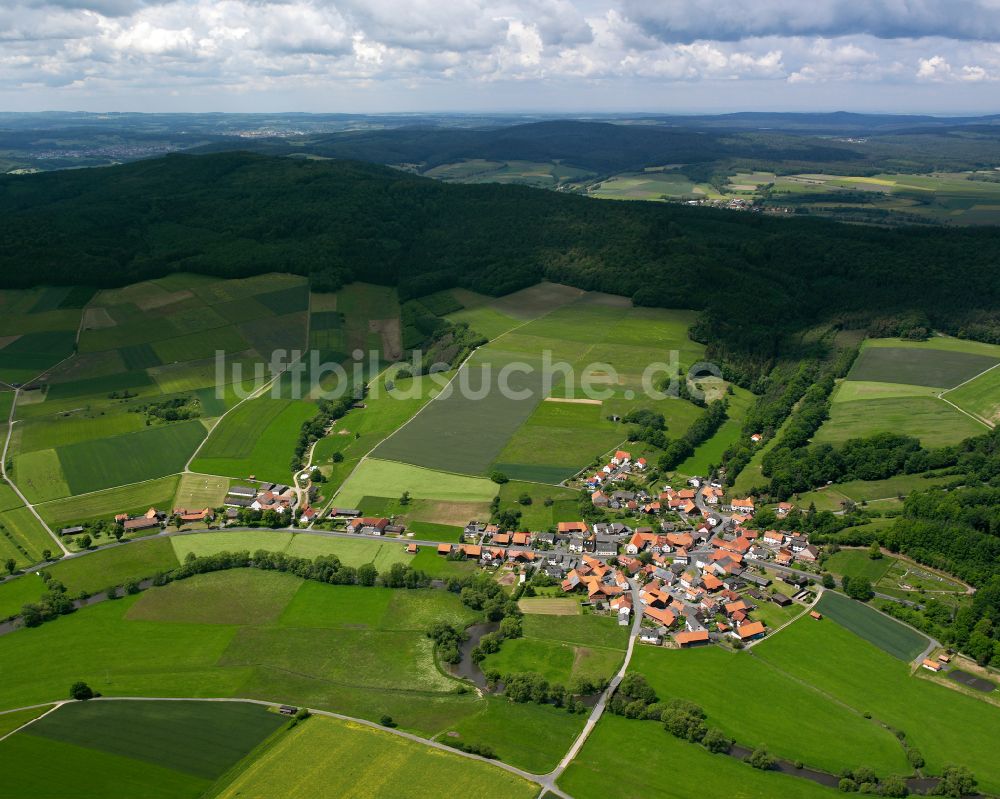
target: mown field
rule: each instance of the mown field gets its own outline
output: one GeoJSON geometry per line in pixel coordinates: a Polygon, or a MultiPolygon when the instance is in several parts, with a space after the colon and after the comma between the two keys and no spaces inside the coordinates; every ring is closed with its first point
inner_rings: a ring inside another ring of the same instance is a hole
{"type": "Polygon", "coordinates": [[[988,426],[944,401],[941,396],[975,416],[988,421],[992,417],[996,400],[991,389],[997,378],[995,366],[1000,363],[1000,347],[944,337],[934,337],[921,343],[894,339],[868,339],[846,379],[835,389],[830,417],[821,427],[813,439],[819,443],[841,443],[847,439],[868,436],[877,432],[890,431],[917,437],[927,448],[949,445],[989,430],[988,426]]]}
{"type": "Polygon", "coordinates": [[[537,785],[485,763],[477,762],[405,739],[387,732],[354,723],[316,716],[293,729],[255,761],[242,770],[218,795],[222,799],[249,796],[277,799],[291,795],[307,796],[324,795],[356,798],[394,795],[431,799],[450,794],[460,784],[462,792],[488,799],[527,799],[537,794],[537,785]]]}
{"type": "Polygon", "coordinates": [[[418,467],[407,464],[373,458],[368,458],[363,461],[341,488],[334,498],[334,504],[338,507],[359,508],[363,510],[362,499],[367,496],[398,498],[405,491],[409,491],[414,499],[437,500],[443,502],[470,502],[487,503],[497,494],[499,487],[488,479],[418,467]]]}
{"type": "Polygon", "coordinates": [[[815,607],[824,615],[893,656],[905,661],[910,661],[923,651],[931,642],[926,636],[877,611],[870,607],[833,591],[826,591],[815,607]]]}
{"type": "Polygon", "coordinates": [[[977,416],[981,419],[994,425],[1000,422],[1000,368],[993,368],[987,372],[975,378],[971,381],[952,390],[946,391],[942,396],[954,403],[964,410],[977,416]]]}
{"type": "Polygon", "coordinates": [[[171,510],[179,482],[182,478],[177,475],[171,475],[166,477],[69,498],[39,504],[36,508],[49,525],[58,528],[80,522],[109,519],[119,513],[140,514],[152,507],[162,510],[171,510]]]}
{"type": "MultiPolygon", "coordinates": [[[[386,439],[375,451],[376,457],[467,474],[486,474],[496,469],[517,480],[558,483],[625,439],[622,431],[606,417],[651,402],[643,397],[643,376],[652,363],[662,365],[646,377],[649,384],[696,362],[705,350],[686,336],[694,317],[690,312],[633,308],[626,298],[597,293],[557,293],[552,284],[543,284],[503,299],[450,314],[475,325],[475,314],[481,314],[496,339],[476,352],[452,383],[453,390],[439,396],[398,432],[386,439]],[[604,404],[541,402],[547,397],[601,399],[604,404]],[[520,318],[512,306],[517,301],[529,319],[514,328],[508,321],[520,318]],[[507,395],[499,389],[503,369],[513,370],[505,382],[514,391],[507,395]],[[541,297],[556,295],[547,305],[530,301],[532,292],[541,297]],[[585,384],[600,396],[588,398],[582,390],[585,384]],[[481,424],[484,417],[492,419],[488,427],[481,424]],[[548,366],[542,374],[543,355],[548,366]]],[[[652,401],[668,419],[685,404],[670,399],[652,401]]],[[[675,432],[680,435],[696,414],[682,415],[675,432]]]]}
{"type": "Polygon", "coordinates": [[[833,773],[855,764],[869,765],[882,774],[907,773],[909,769],[903,749],[893,735],[873,721],[864,719],[860,712],[840,705],[825,694],[822,685],[801,684],[796,673],[785,673],[747,652],[727,652],[717,647],[680,651],[640,647],[634,654],[630,669],[644,675],[661,699],[678,698],[689,699],[701,705],[707,713],[709,726],[718,726],[740,744],[752,748],[764,744],[773,755],[833,773]],[[735,712],[732,693],[720,689],[720,685],[734,684],[749,686],[767,686],[766,690],[739,692],[739,711],[735,712]]]}
{"type": "Polygon", "coordinates": [[[315,416],[317,409],[314,403],[303,400],[276,399],[266,395],[245,402],[222,419],[213,430],[191,465],[193,471],[242,479],[254,475],[257,479],[286,482],[291,479],[291,461],[301,425],[315,416]]]}
{"type": "Polygon", "coordinates": [[[176,797],[197,797],[284,724],[285,719],[261,706],[242,703],[127,701],[97,701],[64,705],[1,743],[0,752],[9,762],[3,789],[4,795],[18,797],[129,795],[176,797]],[[45,768],[55,762],[61,764],[58,769],[45,768]]]}
{"type": "Polygon", "coordinates": [[[769,665],[821,690],[837,701],[858,712],[870,712],[873,719],[905,732],[909,744],[922,752],[927,762],[926,773],[939,773],[947,764],[964,764],[973,771],[983,792],[994,793],[1000,790],[1000,764],[993,755],[993,743],[1000,732],[1000,714],[995,706],[921,678],[919,669],[913,675],[909,664],[889,655],[836,623],[817,622],[805,617],[753,649],[754,655],[769,665]]]}

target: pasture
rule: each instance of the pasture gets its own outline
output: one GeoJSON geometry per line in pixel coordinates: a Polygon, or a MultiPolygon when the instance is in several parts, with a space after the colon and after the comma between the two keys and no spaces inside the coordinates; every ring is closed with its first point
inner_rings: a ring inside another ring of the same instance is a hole
{"type": "Polygon", "coordinates": [[[192,509],[213,508],[222,506],[231,481],[227,478],[193,473],[185,473],[180,476],[175,495],[170,508],[188,508],[192,509]]]}
{"type": "Polygon", "coordinates": [[[777,635],[754,647],[754,656],[782,671],[815,686],[836,700],[859,712],[871,712],[874,721],[882,722],[906,733],[909,744],[922,752],[927,762],[926,773],[937,774],[948,764],[965,764],[976,774],[982,792],[994,793],[1000,790],[1000,764],[994,755],[994,743],[1000,733],[1000,715],[995,707],[984,702],[911,674],[911,665],[889,655],[836,623],[816,622],[807,618],[794,623],[777,635]]]}
{"type": "MultiPolygon", "coordinates": [[[[161,571],[166,571],[180,565],[168,539],[157,538],[115,547],[81,557],[67,557],[47,567],[45,571],[65,585],[69,594],[74,597],[84,591],[91,594],[104,590],[110,585],[121,585],[126,579],[150,577],[161,571]]],[[[24,603],[37,601],[45,590],[44,583],[33,574],[26,574],[18,578],[0,583],[0,618],[18,613],[24,603]]]]}
{"type": "Polygon", "coordinates": [[[631,720],[605,713],[577,756],[559,780],[559,786],[577,799],[605,799],[610,796],[626,799],[688,799],[695,796],[723,796],[735,799],[833,799],[837,794],[810,781],[774,772],[759,771],[730,757],[711,754],[702,747],[676,738],[668,733],[657,722],[631,720]],[[622,772],[622,752],[629,752],[627,779],[622,772]]]}
{"type": "Polygon", "coordinates": [[[868,481],[857,480],[836,484],[800,495],[797,504],[805,509],[814,502],[818,510],[841,510],[841,502],[848,500],[857,503],[884,500],[895,500],[912,492],[946,484],[955,480],[955,476],[927,477],[921,474],[900,475],[882,480],[868,481]]]}
{"type": "Polygon", "coordinates": [[[891,655],[905,661],[910,661],[923,651],[931,642],[924,635],[883,614],[864,604],[832,591],[825,591],[816,608],[827,617],[891,655]]]}
{"type": "Polygon", "coordinates": [[[501,696],[487,696],[486,701],[480,704],[477,712],[448,727],[436,739],[440,741],[485,744],[491,747],[503,761],[513,764],[531,773],[539,774],[546,773],[556,766],[584,725],[585,716],[567,713],[565,709],[531,703],[513,703],[501,696]],[[530,731],[530,742],[526,745],[526,731],[530,731]]]}
{"type": "Polygon", "coordinates": [[[528,530],[546,530],[560,521],[570,521],[579,520],[579,491],[555,486],[512,480],[500,486],[501,509],[510,508],[521,512],[521,527],[528,530]],[[532,501],[528,504],[522,504],[520,500],[526,496],[532,501]]]}
{"type": "Polygon", "coordinates": [[[862,763],[873,767],[880,773],[905,773],[909,770],[903,749],[893,735],[873,721],[864,719],[860,712],[841,706],[824,693],[821,685],[801,684],[795,672],[785,673],[747,652],[728,652],[717,647],[705,647],[688,651],[638,647],[629,668],[645,676],[662,701],[675,697],[695,701],[707,712],[709,726],[719,727],[738,743],[751,748],[764,744],[773,755],[835,773],[845,767],[862,763]],[[741,691],[738,713],[733,711],[732,695],[718,687],[734,681],[741,685],[769,686],[766,691],[741,691]]]}
{"type": "Polygon", "coordinates": [[[39,628],[20,630],[0,639],[0,669],[20,676],[0,687],[0,708],[22,706],[64,694],[67,684],[82,678],[104,694],[121,696],[244,697],[293,702],[377,720],[385,712],[393,716],[403,727],[431,734],[477,710],[480,699],[454,693],[456,681],[438,670],[425,629],[438,618],[469,618],[456,595],[438,590],[425,602],[420,593],[391,598],[383,619],[374,627],[372,605],[365,588],[311,584],[300,601],[297,592],[278,610],[291,585],[305,585],[290,575],[270,575],[262,590],[249,588],[262,572],[243,570],[223,578],[211,574],[192,577],[183,587],[151,588],[148,592],[94,605],[39,628]],[[218,612],[235,620],[241,612],[233,598],[253,590],[254,605],[267,611],[264,618],[245,623],[204,623],[218,612]],[[74,653],[72,660],[41,657],[53,647],[69,647],[74,653]],[[321,611],[334,608],[339,615],[336,626],[321,611]],[[167,590],[165,600],[156,596],[167,590]]]}
{"type": "Polygon", "coordinates": [[[859,550],[843,549],[838,552],[829,556],[824,563],[824,570],[837,575],[846,575],[852,578],[859,578],[867,580],[874,584],[889,571],[896,561],[893,557],[884,556],[878,559],[871,559],[867,550],[859,550]]]}
{"type": "Polygon", "coordinates": [[[527,672],[538,672],[552,683],[571,686],[579,680],[609,679],[620,666],[627,641],[627,629],[619,626],[616,619],[591,615],[525,614],[522,622],[523,637],[505,641],[499,652],[488,656],[482,663],[482,669],[497,669],[501,674],[527,672]]]}
{"type": "Polygon", "coordinates": [[[529,799],[538,793],[536,785],[495,767],[404,739],[389,732],[331,718],[313,717],[286,734],[256,760],[240,771],[229,784],[217,794],[220,799],[248,796],[279,799],[292,795],[310,796],[325,795],[356,799],[378,795],[404,795],[413,799],[433,799],[450,794],[459,784],[463,793],[487,799],[529,799]]]}

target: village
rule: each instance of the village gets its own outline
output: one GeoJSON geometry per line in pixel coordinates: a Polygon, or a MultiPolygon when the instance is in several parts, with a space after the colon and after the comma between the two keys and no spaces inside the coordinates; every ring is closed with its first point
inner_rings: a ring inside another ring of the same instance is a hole
{"type": "MultiPolygon", "coordinates": [[[[819,558],[819,550],[803,535],[793,531],[753,529],[752,520],[756,509],[752,499],[734,499],[724,503],[722,487],[693,477],[683,489],[666,486],[654,497],[642,493],[601,488],[647,468],[644,459],[632,460],[629,452],[617,451],[599,473],[587,479],[593,505],[630,511],[653,524],[559,522],[554,532],[508,532],[494,525],[469,522],[461,546],[439,545],[439,554],[478,561],[485,568],[516,567],[523,581],[537,582],[533,575],[545,575],[560,594],[579,595],[590,611],[613,613],[622,627],[633,623],[637,614],[641,643],[687,648],[714,642],[739,649],[765,637],[771,630],[763,617],[776,618],[771,609],[809,608],[817,596],[807,571],[819,558]],[[655,520],[664,513],[676,521],[655,520]]],[[[787,516],[793,506],[783,502],[775,508],[778,518],[787,516]]]]}
{"type": "MultiPolygon", "coordinates": [[[[621,626],[636,625],[640,643],[685,648],[714,643],[735,648],[752,645],[772,631],[771,621],[781,623],[800,607],[805,610],[818,596],[813,586],[819,552],[806,535],[793,531],[753,527],[756,508],[753,498],[727,498],[719,482],[691,477],[683,487],[664,486],[653,496],[645,490],[616,489],[615,484],[634,486],[633,478],[644,476],[647,461],[618,449],[597,472],[579,479],[595,508],[618,513],[621,522],[564,521],[545,531],[510,531],[495,524],[471,520],[462,531],[462,543],[422,541],[395,519],[364,515],[363,509],[332,507],[322,514],[301,499],[294,487],[264,482],[230,486],[222,508],[150,510],[140,515],[117,514],[113,527],[123,535],[142,536],[171,530],[237,527],[253,524],[279,528],[308,527],[321,520],[329,521],[330,534],[403,538],[406,551],[415,555],[421,547],[433,546],[441,557],[474,562],[483,569],[507,571],[542,595],[577,596],[588,612],[614,616],[621,626]]],[[[64,540],[87,533],[87,527],[77,526],[61,529],[64,540]]],[[[790,503],[779,503],[773,510],[780,521],[794,509],[790,503]]]]}

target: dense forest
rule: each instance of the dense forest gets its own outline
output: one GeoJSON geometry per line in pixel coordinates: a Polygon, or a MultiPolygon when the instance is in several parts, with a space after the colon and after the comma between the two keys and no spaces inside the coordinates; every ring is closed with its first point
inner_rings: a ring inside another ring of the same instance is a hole
{"type": "Polygon", "coordinates": [[[545,279],[630,296],[639,305],[703,309],[695,335],[711,344],[710,356],[768,365],[790,333],[826,320],[859,327],[875,323],[893,328],[915,318],[949,332],[1000,342],[1000,230],[990,228],[942,230],[861,228],[820,220],[790,220],[673,205],[605,202],[516,186],[448,185],[373,164],[289,159],[234,152],[200,156],[176,155],[104,169],[0,177],[0,265],[11,288],[41,283],[119,285],[183,270],[234,278],[273,270],[309,274],[329,288],[354,279],[397,285],[404,300],[456,285],[497,296],[545,279]]]}

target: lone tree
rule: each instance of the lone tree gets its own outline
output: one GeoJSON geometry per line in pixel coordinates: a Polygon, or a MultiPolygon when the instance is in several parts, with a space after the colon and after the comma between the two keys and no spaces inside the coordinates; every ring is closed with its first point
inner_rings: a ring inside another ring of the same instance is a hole
{"type": "Polygon", "coordinates": [[[75,700],[82,701],[88,700],[94,697],[94,692],[86,682],[82,681],[77,681],[71,685],[70,692],[70,697],[75,700]]]}
{"type": "Polygon", "coordinates": [[[761,770],[770,770],[774,768],[776,764],[775,758],[770,755],[764,747],[759,747],[746,757],[746,761],[754,768],[761,770]]]}
{"type": "Polygon", "coordinates": [[[5,562],[5,566],[7,571],[11,576],[15,573],[17,565],[15,558],[9,558],[5,562]]]}
{"type": "Polygon", "coordinates": [[[378,575],[377,569],[374,564],[368,563],[360,566],[357,571],[357,580],[360,585],[367,586],[374,586],[378,575]]]}

